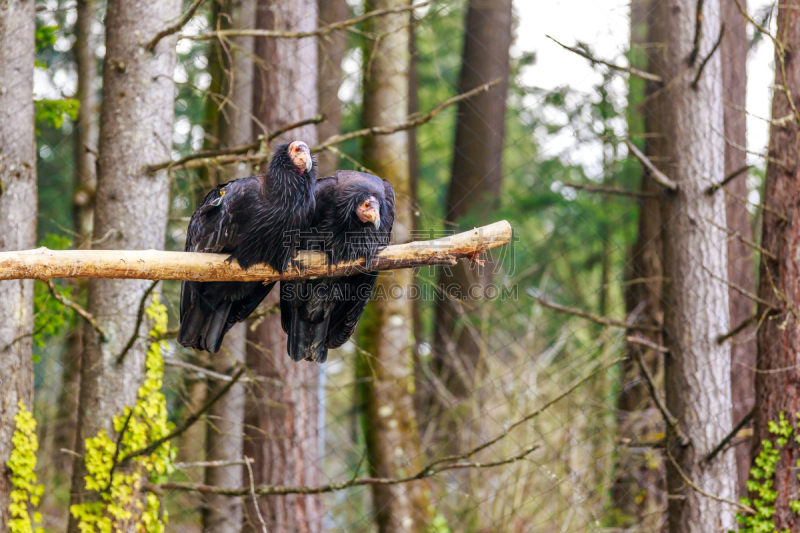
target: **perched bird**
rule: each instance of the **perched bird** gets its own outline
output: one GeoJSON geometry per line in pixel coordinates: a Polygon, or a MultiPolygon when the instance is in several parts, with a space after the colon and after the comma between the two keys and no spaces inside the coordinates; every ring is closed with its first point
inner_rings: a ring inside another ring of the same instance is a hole
{"type": "MultiPolygon", "coordinates": [[[[243,269],[259,263],[266,264],[283,273],[300,245],[300,235],[309,228],[315,207],[316,164],[307,145],[299,140],[279,145],[273,153],[267,174],[238,179],[216,187],[204,199],[189,221],[185,251],[230,254],[229,261],[236,260],[243,269]]],[[[214,353],[218,352],[225,334],[235,324],[247,318],[272,289],[274,283],[265,285],[260,282],[183,282],[181,290],[181,321],[178,340],[182,345],[214,353]]]]}
{"type": "MultiPolygon", "coordinates": [[[[364,258],[370,263],[380,249],[389,243],[395,212],[395,199],[393,189],[389,182],[373,175],[352,171],[337,171],[334,176],[317,180],[316,207],[310,235],[304,239],[303,248],[325,251],[331,264],[364,258]]],[[[328,349],[339,347],[349,339],[371,295],[378,273],[366,271],[351,276],[300,281],[281,282],[281,320],[283,329],[288,335],[287,350],[293,361],[304,359],[321,363],[326,360],[328,349]]]]}

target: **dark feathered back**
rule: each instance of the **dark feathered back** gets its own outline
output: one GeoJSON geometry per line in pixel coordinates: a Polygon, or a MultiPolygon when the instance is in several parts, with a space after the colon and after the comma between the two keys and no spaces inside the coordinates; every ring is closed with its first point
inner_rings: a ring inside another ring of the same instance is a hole
{"type": "MultiPolygon", "coordinates": [[[[289,142],[278,146],[273,154],[267,174],[240,179],[217,187],[208,194],[192,216],[187,232],[186,251],[230,254],[245,269],[255,264],[268,264],[280,272],[286,269],[292,256],[300,246],[300,235],[309,229],[315,206],[316,165],[311,171],[301,170],[294,165],[288,153],[289,142]]],[[[265,286],[258,282],[225,282],[215,283],[183,282],[181,292],[181,326],[178,339],[182,345],[213,352],[218,351],[224,335],[236,322],[244,320],[259,304],[275,284],[265,286]]]]}
{"type": "MultiPolygon", "coordinates": [[[[318,180],[316,187],[316,209],[311,228],[317,233],[314,238],[322,241],[322,246],[333,263],[365,258],[370,262],[378,252],[389,243],[395,212],[395,194],[389,182],[373,175],[354,171],[339,171],[333,176],[318,180]],[[371,196],[378,200],[381,223],[379,229],[358,219],[356,208],[371,196]]],[[[322,362],[326,360],[328,348],[340,347],[351,336],[371,294],[377,276],[377,272],[365,272],[351,276],[338,278],[325,278],[303,282],[282,283],[281,306],[283,328],[289,336],[288,353],[295,360],[307,359],[322,362]]],[[[310,247],[307,241],[304,248],[310,247]]]]}

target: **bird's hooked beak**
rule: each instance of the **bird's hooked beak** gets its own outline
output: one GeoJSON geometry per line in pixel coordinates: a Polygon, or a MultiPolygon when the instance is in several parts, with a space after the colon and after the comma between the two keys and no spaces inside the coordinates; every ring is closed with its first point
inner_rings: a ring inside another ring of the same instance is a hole
{"type": "Polygon", "coordinates": [[[301,141],[293,141],[288,148],[288,154],[296,168],[302,171],[311,171],[313,167],[313,159],[309,148],[307,144],[301,141]]]}
{"type": "Polygon", "coordinates": [[[356,210],[356,213],[359,219],[363,223],[372,223],[377,231],[380,229],[380,224],[379,203],[375,197],[371,196],[359,205],[356,210]]]}

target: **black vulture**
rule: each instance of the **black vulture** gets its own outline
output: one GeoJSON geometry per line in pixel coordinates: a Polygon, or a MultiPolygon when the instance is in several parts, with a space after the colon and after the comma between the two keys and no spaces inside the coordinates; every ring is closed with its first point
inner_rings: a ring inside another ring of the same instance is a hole
{"type": "MultiPolygon", "coordinates": [[[[255,264],[266,264],[281,272],[285,271],[299,247],[301,234],[309,228],[315,207],[316,164],[307,145],[299,141],[279,145],[273,153],[267,174],[238,179],[216,187],[203,200],[189,222],[185,251],[229,254],[244,270],[255,264]]],[[[257,282],[183,282],[181,290],[181,321],[178,340],[182,345],[214,353],[218,352],[225,334],[235,323],[246,320],[275,285],[257,282]]]]}
{"type": "MultiPolygon", "coordinates": [[[[303,240],[303,248],[325,251],[331,264],[365,257],[368,265],[381,248],[389,243],[395,212],[395,199],[393,189],[389,182],[373,175],[352,171],[337,171],[334,176],[318,180],[316,191],[316,208],[310,233],[303,240]]],[[[287,351],[294,361],[304,360],[325,362],[329,348],[337,348],[349,339],[370,298],[378,273],[366,270],[350,276],[299,281],[281,282],[281,320],[283,329],[288,335],[287,351]]]]}

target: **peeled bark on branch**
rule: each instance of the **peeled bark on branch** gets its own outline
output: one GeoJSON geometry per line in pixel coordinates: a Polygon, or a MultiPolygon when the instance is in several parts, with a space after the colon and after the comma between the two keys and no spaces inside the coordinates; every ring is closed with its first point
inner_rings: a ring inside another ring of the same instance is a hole
{"type": "MultiPolygon", "coordinates": [[[[328,265],[325,253],[302,251],[283,276],[267,265],[256,265],[247,270],[242,269],[235,261],[229,262],[227,254],[214,254],[149,250],[50,250],[43,247],[33,250],[0,253],[0,280],[25,279],[85,278],[212,281],[272,281],[310,278],[322,276],[337,277],[348,275],[365,268],[365,259],[328,265]]],[[[511,242],[511,225],[506,221],[502,221],[444,238],[389,246],[379,253],[369,266],[368,270],[388,270],[440,264],[453,265],[461,258],[468,258],[511,242]]]]}

